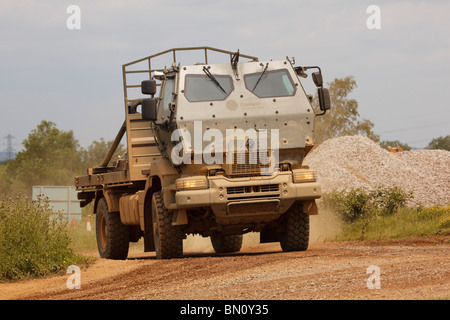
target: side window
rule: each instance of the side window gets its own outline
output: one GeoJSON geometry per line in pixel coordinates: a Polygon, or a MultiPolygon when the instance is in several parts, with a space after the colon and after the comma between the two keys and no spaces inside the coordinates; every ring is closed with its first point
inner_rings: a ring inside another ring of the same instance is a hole
{"type": "Polygon", "coordinates": [[[172,94],[174,86],[174,78],[170,78],[166,80],[165,80],[160,96],[161,99],[159,104],[158,113],[158,119],[157,123],[160,123],[165,121],[169,119],[170,113],[170,108],[169,106],[173,99],[173,95],[172,94]]]}

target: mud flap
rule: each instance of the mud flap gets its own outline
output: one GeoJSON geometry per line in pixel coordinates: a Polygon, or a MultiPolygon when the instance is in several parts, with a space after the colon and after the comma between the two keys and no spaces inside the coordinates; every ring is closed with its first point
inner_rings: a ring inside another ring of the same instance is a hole
{"type": "Polygon", "coordinates": [[[154,252],[155,250],[154,240],[153,236],[153,232],[150,231],[145,233],[143,239],[144,237],[144,252],[154,252]]]}
{"type": "Polygon", "coordinates": [[[155,250],[152,219],[151,214],[151,203],[150,201],[146,201],[144,205],[145,206],[144,213],[144,223],[145,227],[143,239],[144,239],[144,252],[154,252],[155,250]]]}
{"type": "Polygon", "coordinates": [[[315,202],[315,200],[306,200],[308,201],[303,201],[303,213],[307,215],[318,215],[319,213],[317,205],[315,202]]]}

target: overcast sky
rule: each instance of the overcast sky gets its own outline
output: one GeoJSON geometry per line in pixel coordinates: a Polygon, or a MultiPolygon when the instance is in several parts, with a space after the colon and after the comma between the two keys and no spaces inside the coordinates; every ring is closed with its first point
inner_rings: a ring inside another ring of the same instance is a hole
{"type": "Polygon", "coordinates": [[[81,147],[86,147],[94,140],[114,138],[124,118],[121,65],[126,63],[170,48],[188,46],[210,46],[257,56],[261,60],[276,60],[294,56],[297,65],[321,65],[325,82],[350,75],[354,76],[358,86],[350,97],[358,100],[360,116],[373,122],[382,140],[399,140],[415,147],[425,147],[432,138],[450,135],[450,25],[448,18],[450,11],[450,1],[384,1],[380,0],[340,1],[324,0],[314,1],[292,0],[178,0],[126,1],[0,0],[0,93],[1,97],[0,134],[1,140],[0,151],[6,149],[6,135],[13,134],[16,152],[22,148],[22,142],[42,120],[53,121],[60,130],[72,130],[81,147]],[[66,23],[70,15],[66,11],[70,4],[78,5],[81,10],[81,30],[69,30],[66,23]],[[381,29],[370,30],[365,23],[371,14],[366,12],[369,5],[378,5],[381,10],[381,29]]]}

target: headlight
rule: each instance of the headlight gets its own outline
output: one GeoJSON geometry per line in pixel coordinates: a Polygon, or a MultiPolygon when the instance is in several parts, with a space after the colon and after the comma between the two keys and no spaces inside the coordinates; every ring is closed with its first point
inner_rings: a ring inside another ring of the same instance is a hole
{"type": "Polygon", "coordinates": [[[208,182],[206,178],[202,177],[196,177],[192,178],[184,178],[176,180],[176,187],[177,191],[188,190],[192,190],[207,189],[208,187],[208,182]]]}
{"type": "Polygon", "coordinates": [[[300,170],[296,171],[293,171],[293,182],[296,183],[310,182],[314,182],[317,180],[316,176],[316,172],[312,170],[300,170]]]}

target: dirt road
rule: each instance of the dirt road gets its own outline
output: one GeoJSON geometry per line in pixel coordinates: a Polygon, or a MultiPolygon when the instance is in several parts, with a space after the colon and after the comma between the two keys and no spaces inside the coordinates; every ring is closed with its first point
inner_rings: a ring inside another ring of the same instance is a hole
{"type": "Polygon", "coordinates": [[[0,299],[138,299],[168,299],[172,300],[221,299],[233,300],[238,299],[275,300],[288,299],[430,299],[450,297],[450,237],[412,240],[368,242],[328,242],[312,244],[306,252],[282,253],[278,244],[268,244],[246,247],[238,254],[216,255],[209,253],[187,253],[180,259],[160,261],[155,259],[153,254],[137,252],[131,252],[129,260],[119,261],[98,259],[88,267],[81,270],[81,288],[69,290],[67,284],[68,275],[51,276],[47,278],[0,284],[0,299]],[[375,289],[368,289],[367,279],[370,285],[375,289]],[[367,272],[369,266],[377,266],[371,269],[367,272]],[[377,267],[380,272],[377,279],[377,267]]]}

